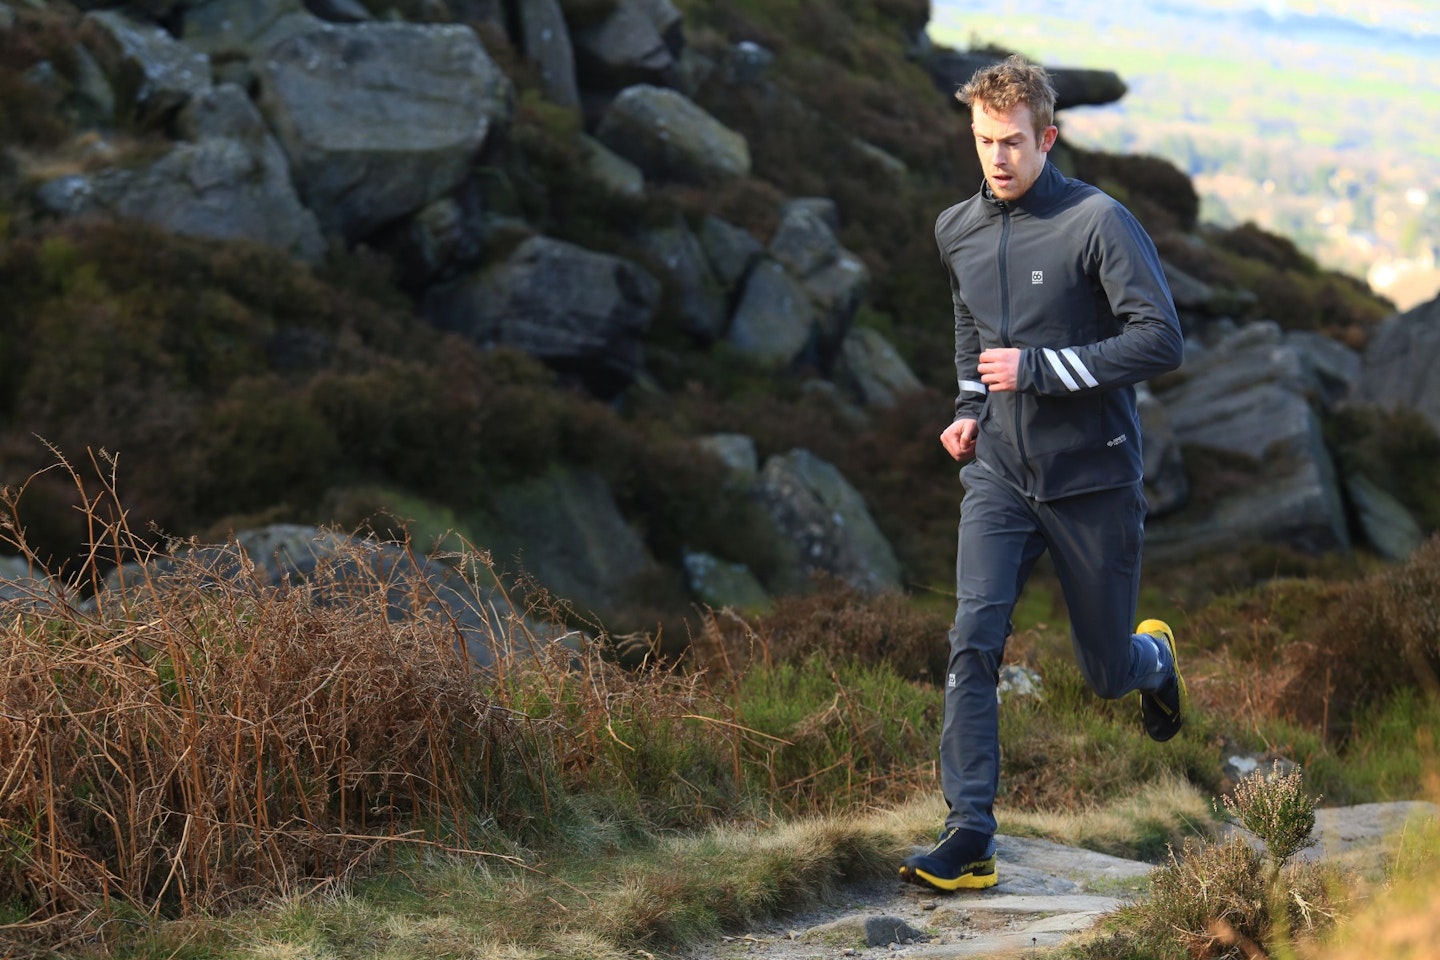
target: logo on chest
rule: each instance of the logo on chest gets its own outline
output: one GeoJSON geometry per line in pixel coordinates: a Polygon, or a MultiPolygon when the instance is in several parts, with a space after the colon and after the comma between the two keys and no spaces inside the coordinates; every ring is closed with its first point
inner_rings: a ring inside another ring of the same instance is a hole
{"type": "Polygon", "coordinates": [[[1044,282],[1044,274],[1042,270],[1033,270],[1031,274],[1031,281],[1032,285],[1042,285],[1044,282]]]}

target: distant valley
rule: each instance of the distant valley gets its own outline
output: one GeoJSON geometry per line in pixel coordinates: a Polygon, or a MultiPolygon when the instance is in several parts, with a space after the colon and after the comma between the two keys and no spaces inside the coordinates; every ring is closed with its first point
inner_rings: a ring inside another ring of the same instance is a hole
{"type": "Polygon", "coordinates": [[[1115,70],[1130,87],[1126,98],[1115,106],[1069,110],[1062,119],[1063,135],[1086,147],[1163,156],[1191,174],[1202,196],[1202,219],[1222,225],[1250,221],[1292,239],[1324,265],[1360,276],[1403,309],[1440,293],[1440,110],[1440,7],[1426,0],[1391,0],[1387,2],[1198,0],[1077,2],[1073,0],[1015,0],[1003,11],[953,0],[934,0],[929,33],[935,42],[962,48],[988,43],[1016,50],[1055,66],[1079,66],[1115,70]]]}

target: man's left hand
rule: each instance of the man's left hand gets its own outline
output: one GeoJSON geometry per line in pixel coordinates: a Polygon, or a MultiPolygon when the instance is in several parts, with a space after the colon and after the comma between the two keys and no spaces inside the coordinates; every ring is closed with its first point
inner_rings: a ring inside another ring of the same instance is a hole
{"type": "Polygon", "coordinates": [[[978,371],[982,382],[992,391],[1016,391],[1021,350],[1017,348],[993,348],[982,351],[979,356],[978,371]]]}

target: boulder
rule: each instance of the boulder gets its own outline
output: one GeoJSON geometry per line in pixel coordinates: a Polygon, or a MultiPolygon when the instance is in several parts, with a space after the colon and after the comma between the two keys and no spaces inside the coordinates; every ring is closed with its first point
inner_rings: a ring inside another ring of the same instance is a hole
{"type": "Polygon", "coordinates": [[[480,262],[489,223],[480,190],[462,188],[430,204],[376,237],[376,245],[393,256],[398,268],[397,279],[406,289],[420,290],[438,281],[448,279],[480,262]]]}
{"type": "Polygon", "coordinates": [[[107,10],[88,13],[81,22],[80,38],[109,79],[116,97],[116,111],[120,118],[142,129],[160,128],[193,96],[209,88],[213,80],[209,58],[176,40],[160,27],[136,22],[117,12],[107,10]]]}
{"type": "Polygon", "coordinates": [[[622,196],[639,197],[645,193],[645,181],[643,173],[638,166],[613,151],[599,141],[587,135],[581,134],[580,139],[583,154],[591,177],[611,192],[622,196]]]}
{"type": "MultiPolygon", "coordinates": [[[[1103,105],[1119,101],[1127,91],[1125,83],[1116,72],[1078,68],[1046,68],[1055,89],[1057,109],[1091,105],[1103,105]]],[[[1000,62],[1003,58],[990,54],[963,52],[945,49],[933,49],[923,62],[938,90],[951,96],[968,82],[977,70],[1000,62]]]]}
{"type": "Polygon", "coordinates": [[[816,309],[818,344],[824,362],[828,362],[849,330],[858,309],[869,287],[870,277],[868,269],[859,257],[842,248],[834,260],[805,277],[802,284],[816,309]]]}
{"type": "Polygon", "coordinates": [[[557,468],[538,478],[497,490],[490,500],[498,524],[489,544],[490,552],[505,565],[512,561],[560,600],[569,601],[582,611],[606,612],[620,606],[635,579],[655,571],[656,564],[638,533],[624,520],[604,479],[592,471],[557,468]]]}
{"type": "Polygon", "coordinates": [[[728,48],[722,62],[723,79],[725,83],[737,86],[760,86],[767,82],[775,59],[773,51],[753,41],[745,40],[737,43],[728,48]]]}
{"type": "Polygon", "coordinates": [[[1282,331],[1269,321],[1243,327],[1208,351],[1187,358],[1181,370],[1151,384],[1164,407],[1179,444],[1204,446],[1247,458],[1258,466],[1258,475],[1242,489],[1231,491],[1208,517],[1151,529],[1147,543],[1174,545],[1179,541],[1194,549],[1221,543],[1281,542],[1311,552],[1350,547],[1345,512],[1333,464],[1324,443],[1319,418],[1307,399],[1307,373],[1297,351],[1285,343],[1282,331]]]}
{"type": "Polygon", "coordinates": [[[746,138],[723,124],[678,91],[640,83],[620,91],[603,115],[597,129],[597,137],[614,151],[635,163],[649,179],[704,185],[749,176],[751,161],[746,138]]]}
{"type": "Polygon", "coordinates": [[[702,450],[720,460],[731,472],[737,481],[747,486],[758,477],[759,467],[757,451],[754,441],[748,435],[736,433],[719,433],[698,438],[695,442],[702,450]]]}
{"type": "Polygon", "coordinates": [[[922,389],[922,384],[892,344],[878,331],[864,327],[857,327],[850,330],[843,339],[836,374],[836,381],[864,406],[888,408],[894,406],[898,397],[922,389]]]}
{"type": "Polygon", "coordinates": [[[268,45],[295,33],[316,29],[322,25],[322,18],[307,11],[303,0],[202,0],[187,7],[180,35],[186,46],[209,55],[214,62],[243,61],[262,55],[268,45]]]}
{"type": "Polygon", "coordinates": [[[1189,497],[1189,480],[1185,470],[1182,452],[1164,405],[1154,397],[1148,386],[1142,384],[1137,387],[1137,401],[1141,424],[1143,459],[1143,486],[1150,517],[1159,517],[1183,507],[1189,497]]]}
{"type": "Polygon", "coordinates": [[[1304,375],[1309,384],[1310,395],[1316,399],[1324,411],[1335,409],[1350,397],[1361,377],[1363,362],[1359,353],[1330,337],[1314,331],[1291,331],[1286,334],[1285,343],[1296,351],[1300,358],[1304,375]]]}
{"type": "Polygon", "coordinates": [[[759,581],[746,565],[726,561],[703,552],[685,552],[683,562],[690,591],[698,601],[714,609],[730,608],[743,613],[761,613],[771,606],[771,598],[759,581]]]}
{"type": "Polygon", "coordinates": [[[783,366],[799,360],[813,344],[815,317],[809,295],[801,284],[776,261],[767,259],[752,269],[745,284],[744,292],[731,321],[726,340],[743,354],[765,363],[783,366]]]}
{"type": "Polygon", "coordinates": [[[1388,410],[1408,409],[1419,412],[1440,432],[1440,378],[1433,375],[1440,361],[1440,297],[1410,310],[1387,318],[1371,333],[1363,358],[1357,398],[1388,410]]]}
{"type": "Polygon", "coordinates": [[[831,219],[824,214],[827,208],[805,203],[790,202],[782,208],[780,221],[768,247],[770,256],[781,263],[797,277],[803,278],[834,262],[841,250],[831,219]]]}
{"type": "Polygon", "coordinates": [[[429,291],[423,305],[424,316],[439,327],[460,333],[485,346],[508,345],[537,357],[558,368],[581,373],[597,391],[608,392],[631,382],[641,365],[641,338],[653,319],[660,295],[660,283],[633,262],[538,235],[522,243],[507,260],[429,291]]]}
{"type": "Polygon", "coordinates": [[[175,127],[193,141],[179,144],[159,159],[142,168],[111,168],[91,176],[68,176],[44,185],[36,197],[53,212],[63,215],[101,215],[138,219],[177,234],[223,240],[248,240],[274,247],[311,262],[319,262],[326,249],[315,218],[300,202],[291,182],[287,160],[247,96],[237,86],[224,85],[200,93],[182,110],[175,127]]]}
{"type": "Polygon", "coordinates": [[[835,467],[800,447],[786,454],[769,457],[754,487],[756,498],[771,519],[782,542],[786,545],[785,570],[775,588],[788,592],[803,589],[811,576],[820,573],[836,577],[858,589],[873,592],[901,587],[901,569],[892,548],[875,523],[863,499],[835,467]]]}
{"type": "Polygon", "coordinates": [[[609,14],[599,21],[576,31],[572,37],[581,87],[612,91],[635,83],[654,83],[669,86],[675,84],[678,78],[676,52],[671,43],[679,41],[680,15],[667,0],[618,0],[609,14]],[[671,35],[671,42],[666,41],[667,30],[671,35]]]}
{"type": "Polygon", "coordinates": [[[764,256],[765,246],[749,232],[713,215],[708,215],[701,223],[699,238],[716,276],[727,291],[733,291],[744,280],[752,266],[764,256]]]}
{"type": "Polygon", "coordinates": [[[576,74],[574,51],[569,32],[559,0],[519,0],[517,11],[520,46],[526,58],[536,66],[545,96],[552,101],[563,106],[580,109],[581,99],[576,74]]]}
{"type": "Polygon", "coordinates": [[[702,246],[692,231],[681,219],[674,226],[649,231],[641,236],[641,246],[660,265],[676,287],[680,325],[688,335],[704,343],[712,342],[723,335],[728,317],[724,292],[712,271],[702,246]]]}
{"type": "Polygon", "coordinates": [[[833,200],[826,198],[801,198],[787,202],[781,209],[781,219],[768,247],[770,255],[801,280],[816,309],[817,346],[825,363],[839,346],[869,285],[869,271],[860,259],[842,247],[836,235],[839,225],[838,209],[833,200]]]}
{"type": "Polygon", "coordinates": [[[1400,560],[1409,557],[1424,539],[1424,533],[1408,509],[1395,498],[1362,474],[1350,472],[1343,476],[1344,489],[1353,508],[1361,533],[1377,554],[1388,560],[1400,560]]]}
{"type": "Polygon", "coordinates": [[[373,19],[367,8],[358,0],[305,0],[305,8],[318,17],[327,21],[337,23],[359,23],[373,19]]]}
{"type": "Polygon", "coordinates": [[[367,23],[345,26],[327,25],[278,42],[259,65],[261,106],[288,156],[301,195],[326,230],[356,241],[380,225],[416,211],[457,187],[465,178],[492,129],[509,124],[512,108],[511,84],[467,26],[367,23]]]}

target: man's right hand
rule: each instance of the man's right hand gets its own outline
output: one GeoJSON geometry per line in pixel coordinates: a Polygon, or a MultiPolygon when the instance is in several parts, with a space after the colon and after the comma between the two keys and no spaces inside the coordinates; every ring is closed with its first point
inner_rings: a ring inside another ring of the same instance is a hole
{"type": "Polygon", "coordinates": [[[976,438],[978,433],[978,421],[974,419],[961,419],[954,422],[941,433],[940,440],[946,451],[957,461],[968,460],[974,456],[976,438]]]}

